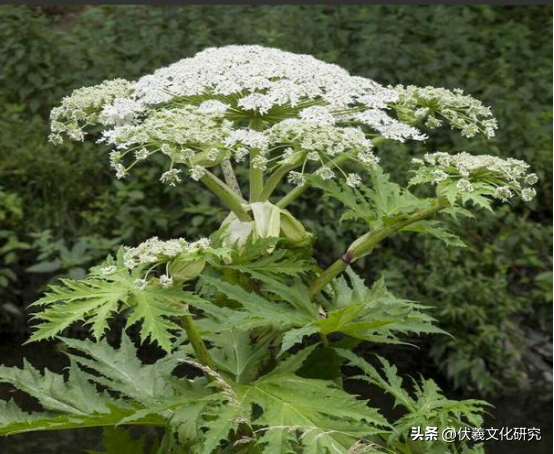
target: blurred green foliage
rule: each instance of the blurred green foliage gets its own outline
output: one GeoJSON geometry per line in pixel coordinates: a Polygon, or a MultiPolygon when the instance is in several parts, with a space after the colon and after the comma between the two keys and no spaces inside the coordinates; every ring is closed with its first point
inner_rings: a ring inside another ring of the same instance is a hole
{"type": "MultiPolygon", "coordinates": [[[[486,217],[457,226],[471,249],[447,249],[432,240],[396,237],[361,264],[368,280],[384,274],[393,292],[436,306],[435,315],[454,338],[437,337],[422,348],[455,385],[487,392],[530,383],[528,375],[541,371],[549,353],[535,347],[549,341],[551,319],[552,163],[552,7],[430,6],[201,6],[167,7],[113,6],[89,7],[0,7],[0,182],[0,320],[3,331],[10,329],[10,315],[36,298],[49,278],[67,275],[76,277],[120,242],[132,244],[154,235],[195,237],[212,231],[225,214],[195,184],[171,189],[157,183],[157,169],[143,168],[133,179],[120,182],[113,180],[103,147],[89,143],[53,147],[47,140],[49,110],[74,89],[117,77],[133,79],[207,47],[234,43],[267,45],[312,55],[383,83],[459,87],[492,106],[501,128],[495,140],[465,139],[447,131],[436,132],[426,143],[382,148],[382,164],[400,181],[405,181],[408,158],[426,151],[464,150],[526,159],[540,177],[538,198],[528,207],[519,204],[496,219],[486,217]]],[[[294,210],[317,232],[321,263],[328,263],[343,252],[355,232],[339,233],[333,203],[308,194],[294,210]]]]}

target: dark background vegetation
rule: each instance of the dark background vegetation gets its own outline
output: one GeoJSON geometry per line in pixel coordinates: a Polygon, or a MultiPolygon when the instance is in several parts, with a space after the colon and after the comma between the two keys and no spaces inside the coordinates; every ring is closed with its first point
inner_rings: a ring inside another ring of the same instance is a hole
{"type": "MultiPolygon", "coordinates": [[[[65,276],[77,278],[120,243],[133,245],[155,234],[163,238],[182,235],[192,238],[212,232],[225,213],[193,183],[170,189],[158,183],[158,170],[144,166],[130,180],[116,181],[108,167],[106,149],[91,142],[55,147],[47,142],[49,110],[74,89],[117,77],[133,79],[205,48],[234,43],[261,44],[309,54],[385,84],[408,84],[459,87],[492,106],[501,127],[495,140],[466,140],[447,130],[436,132],[425,144],[388,146],[380,151],[383,165],[399,181],[405,180],[409,159],[426,151],[466,151],[516,157],[528,161],[539,176],[538,197],[528,205],[518,202],[500,209],[497,217],[487,215],[455,227],[470,247],[463,250],[449,249],[430,239],[407,236],[394,238],[358,267],[369,281],[384,274],[393,292],[430,305],[441,326],[453,335],[416,340],[419,349],[396,348],[387,352],[393,362],[406,363],[410,372],[427,371],[453,390],[489,395],[504,395],[523,389],[551,388],[552,261],[552,11],[551,7],[387,6],[202,6],[168,7],[111,6],[87,7],[4,7],[0,11],[0,332],[5,340],[29,332],[28,305],[39,296],[48,281],[65,276]]],[[[332,262],[355,236],[348,225],[336,225],[337,206],[312,192],[294,210],[318,234],[317,249],[321,264],[332,262]]]]}

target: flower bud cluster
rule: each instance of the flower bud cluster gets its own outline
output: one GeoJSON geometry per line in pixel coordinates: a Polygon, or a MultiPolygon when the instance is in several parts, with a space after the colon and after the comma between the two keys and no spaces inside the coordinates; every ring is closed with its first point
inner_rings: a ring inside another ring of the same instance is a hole
{"type": "Polygon", "coordinates": [[[158,239],[158,237],[152,237],[136,247],[128,247],[124,248],[124,263],[127,268],[132,269],[140,265],[162,262],[166,262],[181,255],[186,255],[192,258],[197,258],[202,253],[210,250],[211,248],[209,239],[204,238],[192,243],[187,242],[184,238],[173,239],[165,241],[158,239]]]}

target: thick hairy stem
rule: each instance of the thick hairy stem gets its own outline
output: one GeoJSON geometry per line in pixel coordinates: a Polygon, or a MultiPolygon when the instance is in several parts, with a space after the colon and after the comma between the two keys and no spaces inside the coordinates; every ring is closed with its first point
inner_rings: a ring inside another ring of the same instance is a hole
{"type": "Polygon", "coordinates": [[[345,261],[342,258],[337,260],[330,266],[326,269],[323,272],[312,285],[310,288],[310,296],[313,297],[319,293],[323,288],[337,276],[340,274],[348,267],[349,263],[345,261]]]}
{"type": "Polygon", "coordinates": [[[252,219],[244,207],[245,201],[233,191],[222,181],[216,176],[210,172],[208,172],[199,180],[204,184],[216,195],[219,197],[222,202],[226,204],[241,221],[249,221],[252,219]]]}
{"type": "Polygon", "coordinates": [[[239,184],[234,171],[230,159],[224,159],[220,164],[225,182],[231,190],[235,192],[242,198],[242,195],[239,184]]]}
{"type": "Polygon", "coordinates": [[[183,317],[182,322],[183,327],[192,346],[196,356],[197,360],[203,365],[215,371],[215,365],[204,342],[196,328],[192,315],[188,314],[183,317]]]}
{"type": "Polygon", "coordinates": [[[310,288],[310,296],[313,297],[318,294],[321,290],[337,276],[343,272],[352,262],[371,253],[375,246],[389,236],[397,232],[403,228],[411,224],[427,218],[448,206],[447,202],[438,199],[436,203],[429,207],[414,213],[406,218],[388,226],[367,233],[353,242],[344,255],[336,261],[319,276],[310,288]]]}

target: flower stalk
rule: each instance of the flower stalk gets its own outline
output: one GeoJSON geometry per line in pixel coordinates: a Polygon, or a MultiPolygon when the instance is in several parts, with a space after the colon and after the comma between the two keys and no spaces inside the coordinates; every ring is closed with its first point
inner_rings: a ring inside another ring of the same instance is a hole
{"type": "Polygon", "coordinates": [[[246,202],[240,196],[221,180],[211,172],[207,172],[202,177],[200,181],[217,196],[218,196],[221,201],[230,208],[232,212],[236,215],[239,220],[244,221],[250,221],[251,219],[244,205],[246,202]]]}
{"type": "MultiPolygon", "coordinates": [[[[200,334],[197,329],[193,319],[190,313],[187,313],[182,319],[182,325],[192,346],[198,361],[203,365],[215,371],[215,366],[210,354],[200,334]]],[[[211,377],[207,375],[208,381],[211,377]]]]}
{"type": "Polygon", "coordinates": [[[288,172],[294,169],[300,165],[299,163],[282,164],[268,179],[264,187],[260,197],[261,201],[267,201],[281,181],[288,172]]]}

